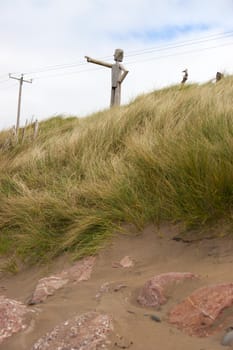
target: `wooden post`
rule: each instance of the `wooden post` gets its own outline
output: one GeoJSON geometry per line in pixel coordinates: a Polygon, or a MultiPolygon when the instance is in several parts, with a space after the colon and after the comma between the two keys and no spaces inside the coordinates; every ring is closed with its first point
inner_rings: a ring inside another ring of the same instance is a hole
{"type": "Polygon", "coordinates": [[[20,125],[20,115],[21,105],[22,89],[23,82],[32,83],[32,79],[30,80],[26,80],[22,77],[24,76],[22,73],[20,78],[14,77],[10,74],[9,73],[9,78],[15,79],[19,81],[19,87],[18,104],[17,113],[16,130],[16,134],[18,134],[18,130],[20,125]]]}
{"type": "Polygon", "coordinates": [[[37,118],[34,124],[34,128],[33,139],[35,140],[37,136],[38,132],[39,124],[37,118]]]}
{"type": "Polygon", "coordinates": [[[26,119],[25,125],[22,131],[22,144],[24,141],[26,133],[27,123],[28,122],[26,119]]]}
{"type": "Polygon", "coordinates": [[[109,68],[111,68],[112,74],[112,85],[111,94],[110,107],[112,107],[116,105],[120,105],[121,97],[121,85],[123,81],[128,73],[128,70],[125,69],[122,64],[119,63],[123,61],[123,55],[124,53],[122,49],[116,49],[114,55],[115,64],[112,64],[98,60],[92,58],[88,56],[85,56],[88,62],[100,65],[109,68]]]}
{"type": "Polygon", "coordinates": [[[11,130],[12,135],[13,139],[13,142],[16,143],[18,142],[18,136],[16,132],[16,128],[15,125],[14,125],[11,130]]]}
{"type": "Polygon", "coordinates": [[[22,91],[23,79],[23,75],[21,75],[21,78],[19,80],[19,92],[18,101],[17,116],[16,127],[16,131],[18,132],[20,121],[20,115],[21,103],[22,91]]]}

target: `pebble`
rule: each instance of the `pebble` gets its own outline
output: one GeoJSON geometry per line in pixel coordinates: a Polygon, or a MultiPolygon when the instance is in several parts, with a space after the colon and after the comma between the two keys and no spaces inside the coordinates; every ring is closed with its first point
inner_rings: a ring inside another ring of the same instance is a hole
{"type": "Polygon", "coordinates": [[[221,341],[221,345],[225,346],[229,346],[233,345],[233,330],[231,330],[227,332],[223,337],[221,341]]]}
{"type": "Polygon", "coordinates": [[[161,322],[161,320],[157,315],[153,314],[144,314],[144,316],[149,316],[151,320],[158,322],[161,322]]]}
{"type": "Polygon", "coordinates": [[[151,320],[158,322],[161,322],[161,320],[158,316],[154,315],[152,315],[150,316],[151,320]]]}

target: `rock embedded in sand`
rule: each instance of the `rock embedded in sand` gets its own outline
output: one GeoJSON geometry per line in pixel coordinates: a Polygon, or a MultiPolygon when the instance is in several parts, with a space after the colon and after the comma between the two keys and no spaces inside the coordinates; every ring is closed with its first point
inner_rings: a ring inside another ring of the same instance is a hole
{"type": "Polygon", "coordinates": [[[132,257],[126,256],[125,257],[121,259],[120,263],[119,263],[121,267],[126,268],[133,267],[134,265],[134,263],[132,259],[130,258],[132,257]]]}
{"type": "Polygon", "coordinates": [[[226,333],[223,337],[221,341],[221,345],[226,346],[232,346],[233,344],[233,333],[232,326],[229,331],[228,329],[226,333]]]}
{"type": "Polygon", "coordinates": [[[166,294],[165,296],[166,291],[166,287],[172,284],[177,283],[184,280],[198,278],[198,276],[192,273],[172,272],[161,274],[155,276],[146,282],[142,289],[140,291],[137,300],[142,306],[157,307],[166,303],[167,299],[166,294]]]}
{"type": "Polygon", "coordinates": [[[71,281],[78,282],[87,281],[91,276],[95,263],[96,258],[92,256],[81,259],[77,262],[71,267],[67,269],[62,271],[60,275],[61,277],[66,279],[67,278],[71,281]]]}
{"type": "Polygon", "coordinates": [[[129,268],[134,266],[134,262],[131,257],[127,256],[123,257],[120,261],[121,262],[114,262],[112,265],[113,268],[129,268]]]}
{"type": "Polygon", "coordinates": [[[58,276],[52,276],[40,279],[31,299],[29,300],[28,304],[31,305],[37,304],[42,302],[46,300],[48,296],[49,296],[53,295],[55,291],[63,287],[68,281],[68,279],[64,279],[58,276]]]}
{"type": "Polygon", "coordinates": [[[66,321],[59,325],[54,328],[52,332],[48,333],[37,341],[33,346],[31,350],[50,350],[65,349],[69,350],[74,349],[90,350],[107,349],[110,342],[108,337],[113,330],[113,326],[111,318],[108,315],[95,312],[89,312],[82,315],[66,321]]]}
{"type": "Polygon", "coordinates": [[[220,327],[215,324],[223,310],[233,305],[233,283],[225,283],[227,284],[222,284],[204,287],[197,290],[172,309],[169,314],[169,322],[190,335],[195,335],[201,337],[207,337],[220,327]]]}
{"type": "Polygon", "coordinates": [[[26,306],[22,304],[22,303],[12,299],[9,299],[4,296],[0,296],[0,345],[4,340],[4,339],[9,337],[18,332],[26,328],[27,327],[25,319],[25,315],[29,312],[26,307],[26,306]]]}
{"type": "Polygon", "coordinates": [[[102,284],[99,290],[95,296],[96,299],[100,299],[103,295],[104,294],[108,293],[117,292],[123,289],[127,288],[127,285],[123,283],[113,282],[106,282],[102,284]]]}
{"type": "Polygon", "coordinates": [[[79,261],[71,267],[62,271],[61,273],[53,276],[43,278],[39,280],[31,299],[29,300],[28,304],[31,305],[40,303],[46,300],[48,296],[54,295],[55,291],[61,288],[69,282],[80,282],[88,280],[90,278],[94,265],[95,261],[95,257],[88,257],[79,261]]]}

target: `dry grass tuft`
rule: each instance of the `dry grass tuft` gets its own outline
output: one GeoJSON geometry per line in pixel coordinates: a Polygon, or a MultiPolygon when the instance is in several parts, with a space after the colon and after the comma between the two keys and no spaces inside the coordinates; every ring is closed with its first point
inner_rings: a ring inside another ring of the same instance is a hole
{"type": "Polygon", "coordinates": [[[88,254],[94,254],[123,222],[133,223],[140,227],[151,221],[181,221],[188,227],[207,225],[217,220],[224,220],[232,225],[233,171],[233,114],[232,110],[233,78],[228,76],[217,84],[191,85],[182,88],[175,86],[138,97],[134,102],[126,106],[104,111],[82,119],[57,117],[40,123],[40,133],[36,142],[28,142],[7,148],[3,147],[7,133],[0,133],[1,172],[0,177],[0,253],[13,255],[29,262],[39,262],[48,260],[66,251],[71,251],[76,258],[88,254]]]}

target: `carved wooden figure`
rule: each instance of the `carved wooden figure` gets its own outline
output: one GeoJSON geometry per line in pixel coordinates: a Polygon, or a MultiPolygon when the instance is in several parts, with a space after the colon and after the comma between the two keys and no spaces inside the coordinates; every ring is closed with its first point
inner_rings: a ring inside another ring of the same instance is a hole
{"type": "Polygon", "coordinates": [[[216,82],[220,81],[224,76],[223,73],[219,72],[217,72],[216,75],[216,82]]]}
{"type": "Polygon", "coordinates": [[[187,81],[188,77],[188,70],[186,69],[182,71],[184,73],[183,78],[181,82],[181,84],[183,84],[187,81]]]}
{"type": "Polygon", "coordinates": [[[94,59],[88,56],[84,56],[86,57],[88,63],[89,62],[110,68],[111,68],[112,72],[112,83],[111,96],[110,107],[117,105],[120,105],[121,97],[121,85],[123,81],[128,73],[128,69],[127,71],[120,62],[122,62],[124,53],[122,49],[116,49],[114,55],[114,59],[116,63],[114,64],[109,63],[94,59]]]}

